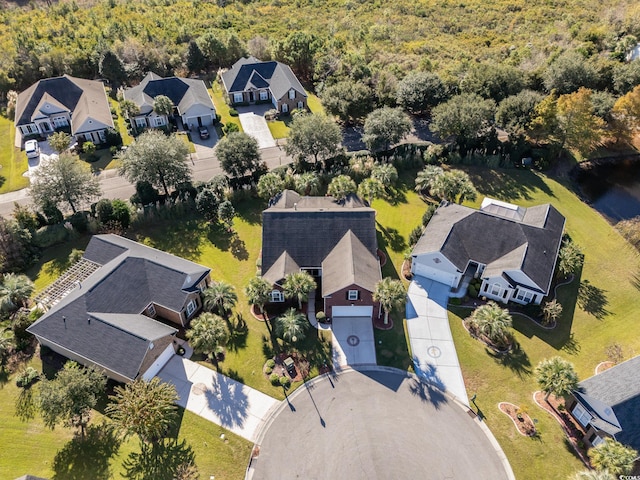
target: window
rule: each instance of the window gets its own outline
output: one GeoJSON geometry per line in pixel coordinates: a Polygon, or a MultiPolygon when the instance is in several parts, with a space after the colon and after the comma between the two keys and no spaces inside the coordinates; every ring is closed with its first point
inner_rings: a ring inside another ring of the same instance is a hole
{"type": "Polygon", "coordinates": [[[155,308],[153,304],[150,304],[147,309],[147,312],[150,316],[155,317],[156,313],[156,312],[155,308]]]}
{"type": "Polygon", "coordinates": [[[186,310],[187,317],[190,317],[195,311],[197,307],[197,303],[194,298],[188,302],[186,310]]]}
{"type": "Polygon", "coordinates": [[[296,95],[296,93],[294,89],[291,89],[289,92],[289,99],[295,99],[296,95]]]}
{"type": "Polygon", "coordinates": [[[143,118],[136,118],[136,126],[139,127],[146,127],[146,120],[143,118]]]}
{"type": "Polygon", "coordinates": [[[302,101],[298,101],[297,106],[298,109],[304,109],[304,102],[302,101]]]}
{"type": "Polygon", "coordinates": [[[267,91],[260,91],[259,94],[259,98],[262,102],[263,101],[268,99],[268,95],[267,91]]]}
{"type": "Polygon", "coordinates": [[[284,293],[278,290],[273,290],[270,295],[271,299],[271,302],[284,302],[284,293]]]}
{"type": "Polygon", "coordinates": [[[532,297],[532,293],[527,291],[524,291],[519,289],[516,295],[516,299],[521,302],[528,303],[531,301],[532,297]]]}
{"type": "Polygon", "coordinates": [[[233,98],[234,103],[242,103],[243,101],[243,94],[241,93],[234,93],[233,98]]]}
{"type": "Polygon", "coordinates": [[[154,122],[154,126],[158,127],[161,126],[165,125],[165,122],[164,117],[155,117],[154,122]]]}
{"type": "Polygon", "coordinates": [[[594,448],[605,441],[600,437],[596,435],[594,439],[591,443],[594,448]]]}
{"type": "Polygon", "coordinates": [[[491,285],[491,292],[490,290],[491,295],[497,296],[501,296],[502,295],[503,289],[501,286],[494,284],[495,285],[491,285]]]}
{"type": "Polygon", "coordinates": [[[356,300],[358,300],[358,294],[359,294],[358,290],[349,290],[348,293],[347,299],[351,301],[356,300]]]}
{"type": "MultiPolygon", "coordinates": [[[[575,405],[572,411],[573,415],[583,427],[586,427],[591,419],[591,416],[579,403],[575,405]]],[[[596,445],[592,443],[594,446],[596,445]]]]}
{"type": "Polygon", "coordinates": [[[283,103],[281,109],[283,113],[287,113],[289,108],[288,104],[284,103],[284,105],[283,103]]]}

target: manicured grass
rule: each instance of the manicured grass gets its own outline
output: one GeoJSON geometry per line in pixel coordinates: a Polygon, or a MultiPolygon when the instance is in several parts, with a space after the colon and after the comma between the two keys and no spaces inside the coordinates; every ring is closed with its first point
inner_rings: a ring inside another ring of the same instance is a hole
{"type": "MultiPolygon", "coordinates": [[[[4,384],[0,384],[0,425],[0,449],[3,453],[3,460],[0,464],[0,478],[16,478],[27,473],[52,479],[57,472],[57,478],[126,478],[123,463],[130,455],[140,451],[137,439],[131,438],[123,442],[111,458],[104,454],[104,448],[95,448],[93,443],[74,440],[74,430],[58,426],[53,431],[45,427],[38,416],[27,422],[21,421],[15,414],[14,406],[21,390],[15,385],[15,376],[3,379],[4,384]],[[55,457],[58,456],[64,469],[56,468],[55,457]]],[[[176,433],[178,441],[185,440],[193,449],[201,478],[208,478],[212,475],[225,479],[242,479],[252,446],[250,442],[181,408],[179,428],[176,433]],[[222,433],[226,434],[224,441],[219,437],[222,433]]],[[[94,410],[90,425],[97,426],[110,420],[94,410]]],[[[36,356],[29,364],[41,372],[43,362],[36,356]]],[[[32,389],[37,390],[37,384],[32,389]]]]}
{"type": "Polygon", "coordinates": [[[289,121],[286,122],[282,120],[272,120],[267,122],[268,127],[274,139],[288,138],[289,134],[289,129],[288,125],[289,121]]]}
{"type": "Polygon", "coordinates": [[[100,149],[95,151],[94,156],[95,154],[98,158],[96,161],[90,162],[87,161],[88,155],[83,153],[79,157],[88,164],[91,168],[93,172],[99,172],[105,170],[111,169],[115,169],[120,167],[122,163],[120,160],[114,158],[109,149],[105,148],[106,149],[100,149]]]}
{"type": "Polygon", "coordinates": [[[212,88],[208,89],[211,96],[217,113],[221,117],[221,121],[223,124],[234,123],[238,125],[240,131],[243,131],[242,126],[237,116],[231,116],[229,112],[230,108],[226,102],[224,96],[224,92],[223,88],[218,81],[213,81],[212,88]]]}
{"type": "MultiPolygon", "coordinates": [[[[187,134],[179,134],[181,135],[176,135],[184,142],[188,149],[189,153],[195,153],[195,147],[193,143],[187,134]]],[[[198,134],[194,132],[193,134],[198,134]]]]}
{"type": "Polygon", "coordinates": [[[118,102],[114,99],[108,96],[110,107],[115,109],[118,117],[115,121],[117,128],[121,135],[123,142],[124,146],[130,145],[134,141],[133,136],[129,135],[124,117],[120,113],[118,102]]]}
{"type": "Polygon", "coordinates": [[[312,113],[317,114],[324,114],[324,108],[321,103],[320,99],[315,95],[311,93],[307,92],[308,93],[307,104],[308,108],[310,109],[312,113]]]}
{"type": "Polygon", "coordinates": [[[0,116],[0,194],[18,190],[28,187],[30,181],[22,175],[27,171],[28,165],[25,152],[19,149],[14,147],[15,129],[13,122],[4,117],[0,116]]]}

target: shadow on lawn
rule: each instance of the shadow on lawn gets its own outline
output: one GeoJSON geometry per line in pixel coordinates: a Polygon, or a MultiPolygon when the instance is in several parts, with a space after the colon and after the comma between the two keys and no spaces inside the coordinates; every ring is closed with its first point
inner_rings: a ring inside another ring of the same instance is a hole
{"type": "Polygon", "coordinates": [[[118,451],[121,443],[111,425],[104,424],[88,426],[84,439],[77,435],[55,454],[52,467],[54,472],[53,480],[79,480],[90,479],[99,480],[112,478],[112,473],[110,469],[110,460],[118,451]]]}
{"type": "Polygon", "coordinates": [[[607,316],[611,313],[606,309],[608,302],[606,295],[606,291],[590,283],[589,280],[583,280],[579,285],[577,297],[577,303],[582,310],[600,320],[604,319],[607,316]]]}
{"type": "Polygon", "coordinates": [[[376,221],[377,227],[377,232],[378,248],[385,251],[387,246],[388,247],[395,252],[403,252],[407,247],[406,240],[399,233],[397,229],[393,228],[386,228],[381,224],[376,221]]]}
{"type": "Polygon", "coordinates": [[[195,455],[190,445],[184,439],[180,442],[176,439],[167,439],[151,444],[141,443],[141,452],[132,452],[124,462],[125,478],[139,480],[143,479],[166,480],[172,480],[178,478],[196,478],[195,471],[195,455]]]}
{"type": "Polygon", "coordinates": [[[136,230],[131,229],[134,236],[134,240],[139,241],[146,237],[150,240],[151,246],[158,249],[189,260],[196,261],[201,255],[201,247],[203,231],[204,225],[199,219],[195,218],[166,219],[160,222],[140,227],[136,230]]]}
{"type": "Polygon", "coordinates": [[[467,171],[472,180],[475,185],[481,185],[482,194],[505,201],[531,200],[535,191],[539,190],[550,196],[554,196],[553,192],[537,174],[529,170],[501,169],[489,169],[481,167],[468,167],[467,171]]]}
{"type": "Polygon", "coordinates": [[[530,360],[526,352],[521,347],[519,343],[515,342],[512,349],[507,353],[497,353],[492,350],[485,348],[485,353],[500,365],[508,368],[520,378],[528,376],[532,373],[530,360]]]}
{"type": "Polygon", "coordinates": [[[226,346],[230,350],[235,352],[246,347],[248,333],[249,331],[248,326],[241,313],[237,313],[233,319],[225,318],[230,334],[226,346]]]}

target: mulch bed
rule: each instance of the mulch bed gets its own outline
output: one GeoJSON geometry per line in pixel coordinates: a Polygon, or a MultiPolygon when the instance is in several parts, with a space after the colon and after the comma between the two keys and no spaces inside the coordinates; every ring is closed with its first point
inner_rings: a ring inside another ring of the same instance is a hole
{"type": "Polygon", "coordinates": [[[565,403],[563,398],[558,398],[554,395],[550,395],[548,401],[545,400],[545,393],[537,390],[534,394],[534,400],[537,405],[552,415],[561,426],[569,442],[578,456],[587,467],[591,466],[587,454],[587,452],[583,445],[583,438],[585,433],[582,428],[564,408],[565,403]]]}
{"type": "Polygon", "coordinates": [[[407,280],[412,280],[413,276],[411,269],[412,264],[411,260],[405,260],[402,265],[401,268],[401,272],[403,277],[407,280]]]}
{"type": "Polygon", "coordinates": [[[596,375],[605,371],[615,366],[615,363],[611,361],[605,361],[598,364],[595,369],[595,373],[596,375]]]}
{"type": "Polygon", "coordinates": [[[527,413],[523,412],[519,412],[519,407],[508,402],[502,402],[498,404],[498,408],[504,413],[510,417],[516,428],[521,435],[531,437],[537,434],[535,424],[527,413]]]}
{"type": "Polygon", "coordinates": [[[387,257],[385,253],[382,250],[378,249],[377,251],[377,255],[379,259],[380,264],[381,268],[385,266],[387,261],[387,257]]]}
{"type": "Polygon", "coordinates": [[[374,317],[373,319],[373,323],[375,328],[381,330],[389,330],[393,329],[394,323],[392,318],[391,315],[389,315],[387,324],[384,324],[384,311],[380,317],[374,317]]]}
{"type": "Polygon", "coordinates": [[[484,344],[488,348],[498,355],[508,354],[512,349],[514,344],[512,343],[505,347],[499,347],[494,344],[489,338],[484,335],[480,334],[469,326],[467,320],[462,320],[463,328],[469,333],[471,337],[478,340],[484,344]]]}
{"type": "Polygon", "coordinates": [[[263,370],[263,372],[268,379],[271,374],[275,373],[279,376],[285,376],[290,378],[292,382],[301,381],[308,375],[310,367],[309,362],[304,358],[299,356],[298,353],[279,353],[274,359],[276,363],[271,373],[267,375],[263,370]],[[293,359],[296,369],[296,376],[291,378],[284,365],[284,360],[289,357],[293,359]]]}

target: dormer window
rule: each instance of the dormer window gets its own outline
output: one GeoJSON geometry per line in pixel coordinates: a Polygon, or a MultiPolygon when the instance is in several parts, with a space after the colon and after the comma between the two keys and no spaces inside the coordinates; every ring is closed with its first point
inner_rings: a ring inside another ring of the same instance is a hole
{"type": "Polygon", "coordinates": [[[150,304],[147,308],[147,314],[152,317],[155,317],[156,313],[156,312],[155,308],[153,304],[150,304]]]}

